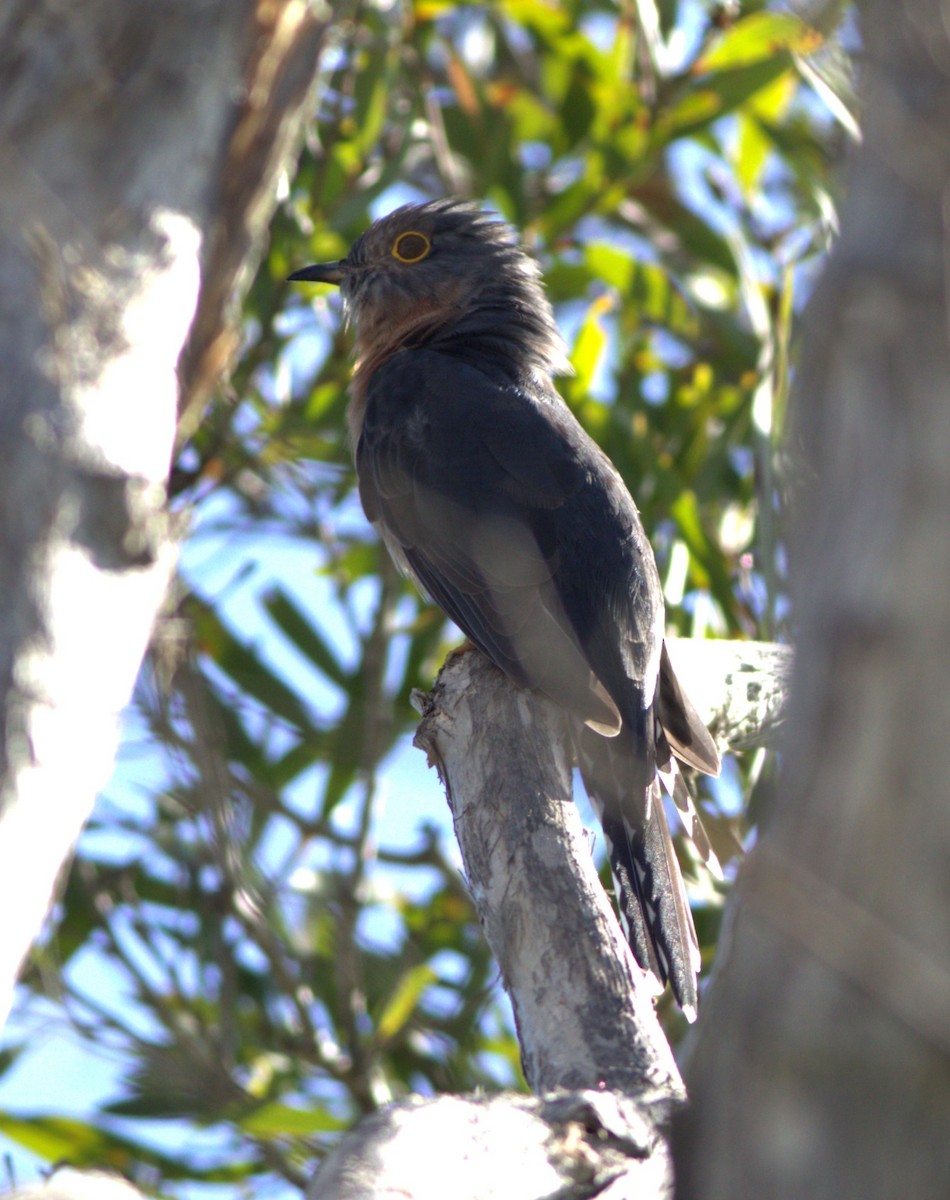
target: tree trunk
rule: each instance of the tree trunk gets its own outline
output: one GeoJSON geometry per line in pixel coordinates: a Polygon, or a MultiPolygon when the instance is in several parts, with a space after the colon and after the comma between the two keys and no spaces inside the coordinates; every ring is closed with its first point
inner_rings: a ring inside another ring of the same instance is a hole
{"type": "Polygon", "coordinates": [[[265,232],[278,173],[286,163],[315,72],[321,28],[307,6],[290,0],[263,5],[249,0],[93,0],[70,6],[48,0],[7,0],[0,18],[0,166],[0,359],[0,778],[0,1023],[6,1015],[16,974],[49,906],[55,879],[112,764],[118,715],[127,700],[175,559],[164,495],[180,402],[192,412],[225,366],[235,339],[226,319],[230,301],[265,232]],[[178,365],[190,329],[196,331],[179,386],[178,365]]]}
{"type": "Polygon", "coordinates": [[[679,1196],[716,1199],[945,1198],[950,1194],[950,796],[950,375],[947,232],[950,209],[950,28],[939,0],[868,0],[863,6],[866,47],[864,142],[857,155],[838,244],[809,314],[796,395],[795,431],[806,477],[795,513],[794,566],[800,643],[797,650],[784,780],[771,822],[740,881],[726,961],[702,1011],[687,1079],[693,1106],[678,1146],[679,1196]]]}

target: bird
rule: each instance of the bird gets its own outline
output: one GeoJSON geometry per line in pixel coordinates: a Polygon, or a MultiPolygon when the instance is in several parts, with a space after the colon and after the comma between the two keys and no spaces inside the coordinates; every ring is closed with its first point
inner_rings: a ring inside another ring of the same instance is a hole
{"type": "Polygon", "coordinates": [[[637,963],[671,991],[688,1019],[696,1018],[700,956],[694,924],[662,797],[662,782],[703,859],[716,861],[677,762],[713,776],[721,770],[717,746],[673,672],[665,641],[664,600],[656,562],[633,498],[616,467],[577,421],[554,382],[572,368],[536,263],[506,221],[468,201],[451,198],[403,205],[369,225],[341,260],[297,269],[288,280],[339,285],[356,348],[346,416],[362,506],[397,565],[515,685],[552,699],[568,716],[581,777],[603,830],[621,924],[637,963]]]}

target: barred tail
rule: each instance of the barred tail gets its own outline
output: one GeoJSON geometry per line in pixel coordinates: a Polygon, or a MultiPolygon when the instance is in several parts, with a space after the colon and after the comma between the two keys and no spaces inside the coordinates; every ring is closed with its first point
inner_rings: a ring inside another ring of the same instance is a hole
{"type": "Polygon", "coordinates": [[[700,960],[698,942],[682,877],[662,801],[655,765],[638,761],[630,744],[620,739],[606,739],[584,729],[576,739],[580,770],[589,796],[602,825],[622,926],[637,962],[664,984],[669,980],[676,1000],[689,1020],[695,1019],[698,995],[697,982],[700,960]]]}

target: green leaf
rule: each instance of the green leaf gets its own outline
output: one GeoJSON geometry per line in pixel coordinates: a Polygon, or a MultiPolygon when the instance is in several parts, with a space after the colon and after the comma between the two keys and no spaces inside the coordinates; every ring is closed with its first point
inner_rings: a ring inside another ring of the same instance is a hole
{"type": "Polygon", "coordinates": [[[695,494],[691,491],[683,491],[672,506],[671,514],[674,518],[680,533],[690,552],[691,560],[690,564],[694,585],[701,588],[709,588],[727,612],[731,606],[732,594],[732,581],[724,567],[718,550],[705,528],[695,494]]]}
{"type": "Polygon", "coordinates": [[[781,51],[769,58],[752,62],[748,65],[715,72],[691,82],[682,98],[656,125],[663,141],[695,135],[706,130],[716,121],[727,115],[787,73],[793,70],[793,60],[789,53],[781,51]]]}
{"type": "Polygon", "coordinates": [[[189,598],[188,606],[193,618],[197,644],[226,675],[271,713],[301,730],[313,729],[313,720],[307,708],[293,690],[264,662],[259,654],[239,640],[227,627],[217,612],[194,595],[189,598]]]}
{"type": "Polygon", "coordinates": [[[262,597],[263,605],[281,631],[321,673],[345,691],[350,684],[352,677],[336,656],[331,646],[323,636],[313,617],[303,612],[285,589],[276,586],[267,590],[262,597]]]}
{"type": "Polygon", "coordinates": [[[324,1107],[316,1106],[307,1109],[276,1102],[263,1105],[244,1116],[234,1119],[235,1124],[248,1135],[261,1138],[306,1137],[318,1134],[341,1132],[347,1128],[351,1122],[334,1115],[324,1107]]]}
{"type": "Polygon", "coordinates": [[[737,21],[718,37],[695,65],[696,72],[722,71],[727,68],[743,67],[769,59],[783,52],[811,53],[820,48],[823,39],[817,32],[798,17],[788,13],[761,12],[751,14],[737,21]]]}
{"type": "Polygon", "coordinates": [[[219,1183],[239,1181],[249,1176],[249,1166],[233,1157],[225,1164],[203,1167],[189,1155],[179,1158],[172,1154],[155,1151],[143,1143],[94,1126],[76,1119],[42,1114],[18,1117],[0,1111],[0,1133],[19,1145],[52,1163],[67,1162],[75,1168],[96,1168],[130,1174],[139,1173],[144,1166],[151,1166],[169,1180],[188,1179],[219,1183]]]}
{"type": "Polygon", "coordinates": [[[376,1031],[379,1042],[384,1045],[398,1034],[412,1017],[425,990],[437,980],[436,974],[428,964],[420,964],[406,972],[400,980],[396,988],[378,1017],[376,1031]]]}
{"type": "Polygon", "coordinates": [[[601,314],[610,307],[608,298],[597,299],[588,307],[587,314],[578,331],[571,353],[571,361],[576,374],[571,382],[570,391],[584,395],[589,392],[607,344],[607,335],[601,323],[601,314]]]}

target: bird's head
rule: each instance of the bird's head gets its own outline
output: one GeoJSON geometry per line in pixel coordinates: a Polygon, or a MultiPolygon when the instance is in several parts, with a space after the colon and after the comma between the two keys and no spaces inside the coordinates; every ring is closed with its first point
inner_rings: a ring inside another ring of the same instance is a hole
{"type": "Polygon", "coordinates": [[[402,206],[370,226],[353,245],[346,257],[336,262],[303,268],[289,276],[290,280],[339,284],[349,320],[355,327],[359,357],[406,343],[415,333],[465,324],[467,333],[479,333],[479,325],[494,324],[502,338],[518,335],[534,369],[557,373],[565,370],[564,347],[540,281],[538,264],[521,248],[510,226],[470,204],[452,199],[402,206]]]}

